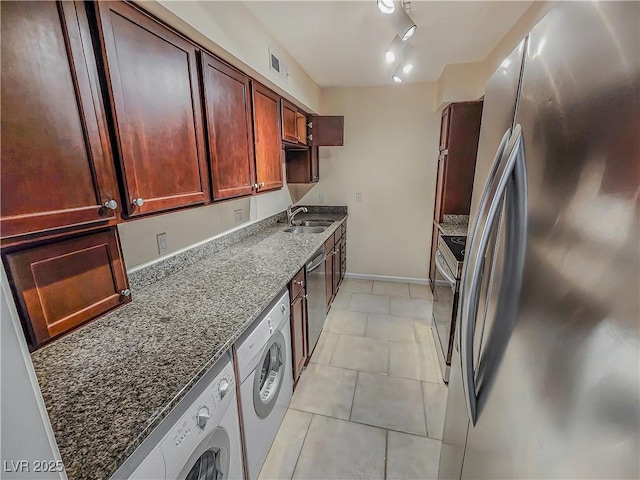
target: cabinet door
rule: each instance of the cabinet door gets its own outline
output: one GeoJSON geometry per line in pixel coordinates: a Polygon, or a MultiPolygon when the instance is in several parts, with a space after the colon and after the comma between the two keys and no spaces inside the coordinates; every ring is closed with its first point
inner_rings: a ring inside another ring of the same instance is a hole
{"type": "Polygon", "coordinates": [[[448,148],[449,129],[450,121],[450,113],[451,109],[449,105],[443,112],[441,119],[441,125],[439,147],[440,151],[444,150],[448,148]]]}
{"type": "Polygon", "coordinates": [[[437,175],[434,208],[434,218],[437,222],[441,222],[443,218],[443,210],[445,190],[445,186],[447,163],[448,156],[446,152],[441,152],[438,158],[437,175]]]}
{"type": "Polygon", "coordinates": [[[346,233],[344,233],[342,237],[341,243],[340,254],[340,262],[341,266],[340,271],[340,283],[343,280],[346,272],[346,233]]]}
{"type": "Polygon", "coordinates": [[[284,100],[282,100],[282,136],[283,140],[297,143],[299,139],[297,131],[297,120],[296,115],[297,111],[296,107],[292,105],[284,100]]]}
{"type": "Polygon", "coordinates": [[[341,263],[341,240],[335,242],[334,248],[333,265],[333,294],[335,298],[337,292],[340,281],[341,263]]]}
{"type": "Polygon", "coordinates": [[[257,182],[259,186],[259,191],[271,190],[281,188],[283,184],[282,171],[282,151],[280,99],[276,94],[256,82],[252,82],[254,125],[255,157],[257,182]]]}
{"type": "Polygon", "coordinates": [[[118,306],[130,301],[124,265],[121,258],[116,229],[109,230],[5,255],[9,275],[14,287],[18,305],[30,345],[34,348],[118,306]]]}
{"type": "Polygon", "coordinates": [[[85,8],[82,3],[65,2],[17,1],[1,3],[1,93],[2,115],[1,142],[0,230],[2,238],[72,226],[103,222],[116,218],[116,210],[102,207],[105,202],[119,198],[100,94],[85,8]]]}
{"type": "Polygon", "coordinates": [[[104,63],[112,99],[116,137],[126,190],[125,197],[129,216],[203,203],[209,201],[202,117],[195,46],[150,18],[132,6],[123,2],[95,2],[102,33],[104,63]]]}
{"type": "Polygon", "coordinates": [[[310,145],[315,146],[342,146],[344,143],[344,116],[311,116],[311,132],[310,145]]]}
{"type": "Polygon", "coordinates": [[[249,78],[245,75],[203,52],[201,65],[204,90],[204,102],[206,115],[212,189],[214,200],[229,198],[252,194],[255,178],[252,123],[249,78]]]}
{"type": "Polygon", "coordinates": [[[307,145],[307,120],[306,115],[296,111],[296,128],[297,142],[300,144],[307,145]]]}
{"type": "Polygon", "coordinates": [[[319,150],[317,146],[309,148],[310,158],[311,182],[315,183],[319,181],[319,150]]]}
{"type": "Polygon", "coordinates": [[[293,375],[294,383],[298,378],[307,359],[306,332],[307,313],[306,302],[306,295],[304,289],[294,300],[291,304],[291,333],[292,343],[293,375]]]}
{"type": "Polygon", "coordinates": [[[334,280],[333,279],[334,275],[333,271],[334,259],[334,255],[333,251],[334,245],[334,238],[332,235],[325,243],[325,249],[326,253],[325,262],[325,283],[327,306],[327,311],[330,306],[333,299],[334,289],[333,284],[334,280]]]}

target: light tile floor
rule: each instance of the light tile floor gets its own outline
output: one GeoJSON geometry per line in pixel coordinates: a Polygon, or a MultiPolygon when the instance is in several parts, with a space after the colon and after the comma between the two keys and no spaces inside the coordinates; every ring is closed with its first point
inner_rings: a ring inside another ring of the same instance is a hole
{"type": "Polygon", "coordinates": [[[264,479],[437,479],[437,474],[447,392],[441,374],[430,326],[432,297],[428,286],[412,284],[345,279],[332,306],[319,341],[307,368],[300,379],[289,408],[260,475],[264,479]]]}

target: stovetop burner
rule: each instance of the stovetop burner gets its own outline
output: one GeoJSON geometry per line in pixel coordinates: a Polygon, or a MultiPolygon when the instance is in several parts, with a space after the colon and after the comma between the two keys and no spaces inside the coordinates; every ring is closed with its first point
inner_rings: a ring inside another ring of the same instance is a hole
{"type": "Polygon", "coordinates": [[[466,236],[458,236],[442,235],[442,238],[447,246],[458,262],[463,262],[464,258],[466,241],[466,236]]]}

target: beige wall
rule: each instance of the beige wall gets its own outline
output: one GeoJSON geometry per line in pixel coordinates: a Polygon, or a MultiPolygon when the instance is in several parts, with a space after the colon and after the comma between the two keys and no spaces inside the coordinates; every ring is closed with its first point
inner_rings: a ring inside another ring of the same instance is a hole
{"type": "Polygon", "coordinates": [[[320,147],[320,182],[301,199],[302,204],[319,204],[319,195],[324,194],[326,204],[347,205],[349,209],[348,232],[348,258],[347,269],[348,273],[427,279],[427,274],[438,145],[439,115],[433,111],[436,92],[435,82],[378,87],[354,88],[335,88],[323,90],[321,109],[322,114],[340,114],[345,116],[344,147],[320,147]],[[355,203],[356,192],[362,192],[363,203],[355,203]]]}
{"type": "Polygon", "coordinates": [[[266,29],[260,23],[240,1],[138,0],[138,4],[195,41],[255,78],[261,81],[278,93],[307,110],[311,112],[318,112],[321,90],[311,78],[266,29]],[[269,46],[287,67],[290,75],[287,82],[269,69],[269,46]]]}

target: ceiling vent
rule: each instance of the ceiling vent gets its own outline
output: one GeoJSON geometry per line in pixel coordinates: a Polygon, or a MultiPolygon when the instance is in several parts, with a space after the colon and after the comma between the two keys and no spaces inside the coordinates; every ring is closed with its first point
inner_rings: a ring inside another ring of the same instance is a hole
{"type": "Polygon", "coordinates": [[[270,69],[283,79],[286,83],[288,80],[288,70],[286,66],[280,59],[270,48],[269,50],[269,61],[270,69]]]}

